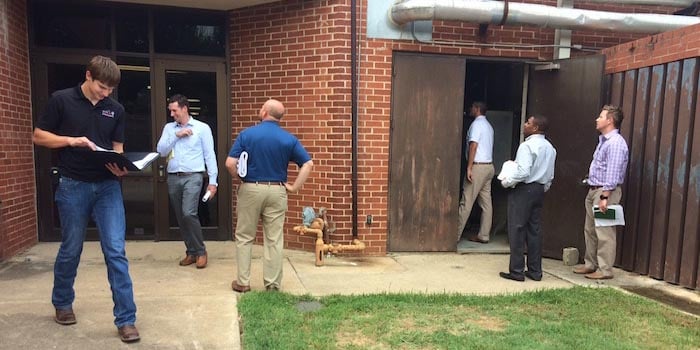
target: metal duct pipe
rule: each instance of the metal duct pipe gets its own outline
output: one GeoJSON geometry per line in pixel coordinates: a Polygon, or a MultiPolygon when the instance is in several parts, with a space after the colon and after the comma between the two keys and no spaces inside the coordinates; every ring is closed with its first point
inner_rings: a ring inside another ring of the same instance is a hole
{"type": "Polygon", "coordinates": [[[700,18],[696,17],[655,14],[633,14],[565,8],[534,4],[483,0],[396,0],[389,13],[390,20],[399,25],[418,20],[439,20],[473,22],[483,24],[488,23],[498,25],[531,25],[545,28],[606,31],[634,33],[658,33],[700,23],[700,18]]]}
{"type": "MultiPolygon", "coordinates": [[[[693,5],[696,0],[618,0],[614,3],[618,4],[643,5],[656,6],[683,7],[689,7],[693,5]]],[[[586,2],[611,3],[611,0],[575,0],[575,2],[586,2]]]]}

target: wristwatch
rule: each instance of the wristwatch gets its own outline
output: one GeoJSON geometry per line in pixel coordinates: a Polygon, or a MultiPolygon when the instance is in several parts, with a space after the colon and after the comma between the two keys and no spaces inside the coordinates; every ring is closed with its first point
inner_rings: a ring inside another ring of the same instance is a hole
{"type": "Polygon", "coordinates": [[[599,198],[601,199],[599,200],[606,200],[610,197],[606,196],[605,196],[601,194],[599,198]]]}

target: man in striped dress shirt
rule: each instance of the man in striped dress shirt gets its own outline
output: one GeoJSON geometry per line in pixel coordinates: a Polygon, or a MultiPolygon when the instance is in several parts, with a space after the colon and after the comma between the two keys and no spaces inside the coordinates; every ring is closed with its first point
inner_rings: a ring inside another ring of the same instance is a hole
{"type": "Polygon", "coordinates": [[[586,216],[584,230],[586,249],[584,258],[585,264],[574,267],[574,272],[578,274],[584,274],[587,279],[610,279],[614,276],[612,270],[616,254],[616,226],[596,227],[594,221],[593,205],[597,205],[605,213],[610,205],[619,204],[622,194],[620,186],[623,184],[628,162],[628,147],[626,142],[620,134],[619,129],[623,119],[623,114],[620,108],[612,105],[605,105],[596,121],[596,128],[601,134],[590,165],[588,181],[589,189],[585,202],[586,216]]]}

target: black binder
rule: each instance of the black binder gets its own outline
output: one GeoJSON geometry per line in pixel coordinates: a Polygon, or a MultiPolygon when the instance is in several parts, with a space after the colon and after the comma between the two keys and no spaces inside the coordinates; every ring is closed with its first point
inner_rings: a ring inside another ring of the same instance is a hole
{"type": "Polygon", "coordinates": [[[148,166],[159,157],[159,153],[155,152],[131,152],[119,153],[109,150],[97,150],[95,151],[88,152],[90,158],[91,158],[98,162],[105,164],[112,163],[116,163],[119,168],[126,168],[131,171],[139,171],[148,166]]]}

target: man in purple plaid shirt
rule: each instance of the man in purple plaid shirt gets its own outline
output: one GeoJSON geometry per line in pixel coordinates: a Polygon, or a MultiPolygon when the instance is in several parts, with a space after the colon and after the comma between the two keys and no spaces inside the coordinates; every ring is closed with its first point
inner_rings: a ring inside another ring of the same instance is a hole
{"type": "Polygon", "coordinates": [[[583,274],[590,279],[611,279],[613,275],[612,269],[615,261],[616,249],[616,226],[596,227],[594,221],[593,205],[597,205],[602,212],[606,212],[609,205],[619,204],[622,194],[620,186],[623,184],[628,162],[628,145],[618,131],[623,119],[623,114],[620,108],[612,105],[605,105],[596,121],[596,128],[600,133],[599,142],[593,155],[593,159],[590,166],[588,181],[589,189],[585,202],[586,216],[584,230],[586,249],[584,258],[585,264],[574,267],[574,273],[583,274]]]}

